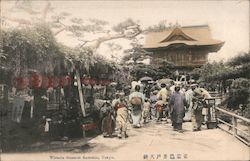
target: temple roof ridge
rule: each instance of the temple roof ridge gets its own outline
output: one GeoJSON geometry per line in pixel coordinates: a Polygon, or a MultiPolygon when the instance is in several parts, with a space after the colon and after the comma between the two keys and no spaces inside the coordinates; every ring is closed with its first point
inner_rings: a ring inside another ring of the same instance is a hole
{"type": "Polygon", "coordinates": [[[181,28],[196,28],[205,27],[209,27],[209,25],[207,24],[203,24],[201,25],[193,25],[181,26],[181,28]]]}

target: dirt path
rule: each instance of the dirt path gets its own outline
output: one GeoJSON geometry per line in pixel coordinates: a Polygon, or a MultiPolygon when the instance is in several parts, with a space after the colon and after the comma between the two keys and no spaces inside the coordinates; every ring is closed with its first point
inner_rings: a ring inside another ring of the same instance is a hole
{"type": "Polygon", "coordinates": [[[130,129],[129,132],[130,136],[127,140],[109,139],[104,139],[100,136],[94,139],[89,142],[89,146],[91,147],[89,151],[91,153],[105,153],[114,155],[117,159],[122,158],[132,159],[135,160],[139,159],[143,159],[148,156],[148,158],[153,160],[158,158],[163,160],[165,159],[170,159],[174,157],[176,160],[179,155],[179,159],[198,160],[202,159],[203,160],[249,160],[250,158],[249,147],[240,142],[228,134],[224,132],[219,129],[214,129],[210,130],[204,129],[199,132],[191,132],[191,123],[185,123],[184,125],[185,133],[180,133],[173,131],[170,124],[157,124],[151,123],[146,125],[146,127],[139,129],[130,129]]]}
{"type": "MultiPolygon", "coordinates": [[[[82,147],[78,147],[72,148],[65,153],[52,152],[40,153],[36,154],[32,153],[32,155],[38,155],[40,156],[37,161],[41,160],[249,160],[250,158],[249,147],[245,145],[230,135],[218,129],[214,129],[208,130],[204,128],[202,131],[196,132],[191,132],[191,123],[184,123],[185,133],[180,133],[173,131],[171,125],[166,123],[158,124],[151,122],[139,129],[134,129],[130,127],[128,133],[130,137],[126,139],[110,138],[103,138],[101,135],[89,141],[88,144],[82,147]]],[[[2,155],[3,161],[7,160],[7,158],[12,159],[14,161],[11,155],[2,155]]],[[[24,154],[16,154],[20,156],[24,154]]]]}

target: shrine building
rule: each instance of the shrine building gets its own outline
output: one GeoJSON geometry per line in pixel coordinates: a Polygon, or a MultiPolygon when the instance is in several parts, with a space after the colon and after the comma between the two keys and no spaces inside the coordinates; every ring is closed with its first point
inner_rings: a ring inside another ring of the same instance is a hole
{"type": "Polygon", "coordinates": [[[160,66],[159,62],[162,60],[167,60],[165,61],[171,62],[175,64],[176,68],[185,69],[192,69],[196,67],[200,67],[208,62],[208,54],[210,53],[219,51],[224,44],[224,42],[219,40],[213,39],[208,25],[202,25],[198,26],[193,26],[177,27],[165,30],[161,32],[155,32],[149,33],[146,37],[145,43],[143,47],[146,51],[152,52],[150,63],[151,64],[156,66],[160,66]]]}

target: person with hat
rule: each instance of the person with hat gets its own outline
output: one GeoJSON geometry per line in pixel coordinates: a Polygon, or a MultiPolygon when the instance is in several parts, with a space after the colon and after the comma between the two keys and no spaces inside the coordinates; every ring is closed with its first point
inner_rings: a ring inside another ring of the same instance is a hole
{"type": "Polygon", "coordinates": [[[182,132],[182,127],[183,119],[185,115],[185,106],[187,106],[186,100],[183,94],[180,93],[180,86],[176,86],[175,89],[175,91],[170,97],[169,105],[171,108],[172,109],[171,114],[172,125],[175,131],[182,132]]]}

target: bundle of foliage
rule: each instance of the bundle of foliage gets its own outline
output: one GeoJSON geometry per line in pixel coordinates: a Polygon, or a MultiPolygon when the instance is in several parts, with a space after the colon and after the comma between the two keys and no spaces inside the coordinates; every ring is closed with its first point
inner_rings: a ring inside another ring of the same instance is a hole
{"type": "Polygon", "coordinates": [[[45,74],[54,73],[56,67],[63,65],[64,54],[60,51],[57,43],[54,37],[49,28],[43,25],[38,25],[34,27],[28,27],[20,29],[13,29],[5,30],[0,33],[3,39],[2,44],[2,48],[5,58],[2,62],[2,65],[7,68],[11,69],[12,73],[16,76],[21,76],[27,74],[29,70],[38,70],[45,74]]]}
{"type": "Polygon", "coordinates": [[[250,84],[249,79],[242,78],[238,78],[234,80],[231,86],[231,88],[229,92],[228,108],[234,109],[238,109],[238,106],[241,104],[245,105],[247,104],[249,100],[248,101],[250,94],[250,89],[249,91],[250,84]]]}
{"type": "Polygon", "coordinates": [[[216,81],[222,79],[221,77],[220,77],[222,73],[226,72],[228,70],[225,66],[223,62],[215,62],[211,63],[208,63],[199,68],[195,68],[191,73],[193,79],[200,81],[201,82],[207,81],[206,82],[212,81],[216,81]]]}
{"type": "Polygon", "coordinates": [[[166,61],[167,60],[159,60],[158,63],[159,61],[159,66],[156,71],[157,71],[157,78],[155,79],[169,78],[173,79],[175,76],[174,77],[176,69],[176,68],[174,63],[166,61]]]}
{"type": "Polygon", "coordinates": [[[134,80],[137,80],[145,76],[147,76],[151,77],[155,80],[161,79],[164,78],[173,78],[174,76],[174,71],[176,70],[174,64],[171,63],[166,61],[161,61],[159,67],[154,66],[146,64],[140,63],[137,64],[133,66],[133,68],[131,70],[131,74],[134,78],[134,80]]]}
{"type": "Polygon", "coordinates": [[[130,74],[133,76],[134,80],[138,80],[143,77],[146,76],[148,76],[154,78],[157,76],[157,72],[155,67],[151,65],[143,64],[138,64],[133,67],[135,68],[132,68],[130,74]]]}
{"type": "Polygon", "coordinates": [[[111,79],[119,69],[119,65],[114,62],[109,61],[104,58],[103,56],[96,54],[94,54],[92,49],[88,47],[76,48],[72,49],[70,48],[64,47],[64,52],[66,53],[65,58],[68,63],[71,70],[76,69],[80,70],[79,71],[81,76],[89,76],[93,78],[100,79],[111,79]]]}

